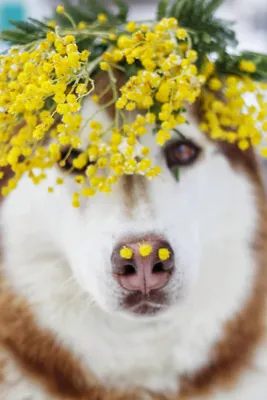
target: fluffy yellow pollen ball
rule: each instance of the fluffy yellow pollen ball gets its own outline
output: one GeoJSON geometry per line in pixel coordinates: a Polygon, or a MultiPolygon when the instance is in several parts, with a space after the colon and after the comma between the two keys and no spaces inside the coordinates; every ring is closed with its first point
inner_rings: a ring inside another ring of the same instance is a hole
{"type": "Polygon", "coordinates": [[[56,9],[57,13],[64,13],[65,12],[65,8],[61,5],[59,5],[59,7],[58,5],[56,9]]]}
{"type": "Polygon", "coordinates": [[[169,259],[170,257],[170,251],[166,248],[161,248],[160,250],[159,248],[158,254],[159,258],[161,261],[165,261],[169,259]]]}
{"type": "Polygon", "coordinates": [[[187,36],[187,33],[185,29],[178,29],[176,33],[177,38],[180,40],[185,40],[187,36]]]}
{"type": "Polygon", "coordinates": [[[124,259],[128,259],[128,260],[132,258],[133,252],[130,248],[124,247],[120,250],[120,256],[124,259]]]}
{"type": "Polygon", "coordinates": [[[239,65],[239,69],[242,71],[246,72],[253,73],[256,71],[256,64],[249,60],[241,60],[239,65]]]}
{"type": "Polygon", "coordinates": [[[100,99],[101,98],[97,95],[93,95],[92,98],[93,102],[98,103],[99,103],[100,99]]]}
{"type": "Polygon", "coordinates": [[[75,208],[79,208],[80,206],[80,201],[78,200],[73,200],[72,202],[72,206],[75,208]]]}
{"type": "Polygon", "coordinates": [[[97,18],[99,19],[97,20],[101,23],[104,23],[108,21],[108,18],[106,14],[102,13],[100,14],[99,14],[97,18]]]}
{"type": "Polygon", "coordinates": [[[142,257],[146,257],[150,255],[152,251],[152,246],[147,244],[144,244],[140,246],[139,251],[139,252],[142,257]]]}
{"type": "Polygon", "coordinates": [[[135,22],[129,22],[126,27],[127,31],[132,33],[136,31],[137,27],[135,22]]]}
{"type": "Polygon", "coordinates": [[[101,62],[100,65],[100,69],[104,71],[108,71],[109,68],[109,64],[106,62],[101,62]]]}

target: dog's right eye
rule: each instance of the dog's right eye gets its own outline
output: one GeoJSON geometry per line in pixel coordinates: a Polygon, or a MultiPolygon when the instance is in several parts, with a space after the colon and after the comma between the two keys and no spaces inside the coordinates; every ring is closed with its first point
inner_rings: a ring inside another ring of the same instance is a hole
{"type": "Polygon", "coordinates": [[[78,159],[79,161],[79,157],[83,157],[83,153],[81,150],[68,147],[65,147],[60,150],[61,156],[59,163],[60,168],[66,171],[73,173],[83,173],[85,172],[88,165],[92,164],[92,163],[88,161],[85,165],[85,162],[81,163],[82,167],[78,167],[77,164],[78,159]]]}
{"type": "Polygon", "coordinates": [[[182,166],[186,166],[190,165],[194,163],[198,157],[200,153],[200,148],[192,142],[187,140],[183,140],[179,141],[174,141],[169,144],[165,149],[165,153],[167,164],[169,168],[182,166]]]}

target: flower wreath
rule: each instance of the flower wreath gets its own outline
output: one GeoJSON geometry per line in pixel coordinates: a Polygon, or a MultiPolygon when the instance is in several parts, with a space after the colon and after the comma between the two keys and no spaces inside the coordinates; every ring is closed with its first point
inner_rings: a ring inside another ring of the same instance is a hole
{"type": "MultiPolygon", "coordinates": [[[[141,174],[150,179],[160,174],[160,168],[153,165],[149,157],[150,149],[140,144],[140,137],[147,133],[149,125],[153,126],[156,143],[162,147],[179,125],[186,123],[185,110],[187,105],[199,101],[202,108],[200,128],[212,138],[235,143],[244,151],[251,145],[258,146],[267,130],[267,103],[264,99],[264,92],[267,88],[267,56],[249,51],[239,53],[235,51],[238,44],[232,23],[215,17],[215,12],[224,0],[160,0],[156,20],[140,22],[127,21],[127,5],[121,0],[115,0],[118,10],[110,11],[97,0],[79,0],[77,5],[72,5],[66,0],[56,11],[54,21],[30,19],[26,22],[12,22],[15,28],[1,32],[0,39],[13,44],[0,58],[0,167],[4,171],[7,166],[12,169],[13,175],[2,189],[2,195],[6,196],[14,189],[22,176],[26,173],[36,185],[46,178],[46,170],[58,163],[70,172],[76,171],[77,190],[73,195],[73,207],[80,207],[80,196],[92,196],[98,191],[109,193],[121,174],[141,174]],[[84,120],[80,113],[83,99],[90,95],[94,102],[99,103],[98,111],[84,120]],[[110,126],[105,130],[97,118],[97,113],[113,106],[115,115],[110,126]],[[100,73],[108,75],[107,84],[100,93],[95,90],[95,81],[100,73]],[[88,129],[88,148],[81,150],[81,131],[88,129]],[[117,83],[117,70],[127,78],[120,89],[117,83]],[[256,104],[249,105],[246,101],[246,95],[252,93],[256,104]],[[135,110],[134,121],[128,119],[129,112],[135,110]],[[111,99],[105,102],[107,91],[112,93],[111,99]],[[108,172],[103,176],[100,169],[104,169],[108,172]]],[[[54,187],[47,187],[51,193],[65,180],[58,176],[54,187]]],[[[261,150],[263,156],[267,156],[267,147],[261,150]]],[[[1,172],[0,179],[4,179],[4,172],[1,172]]]]}

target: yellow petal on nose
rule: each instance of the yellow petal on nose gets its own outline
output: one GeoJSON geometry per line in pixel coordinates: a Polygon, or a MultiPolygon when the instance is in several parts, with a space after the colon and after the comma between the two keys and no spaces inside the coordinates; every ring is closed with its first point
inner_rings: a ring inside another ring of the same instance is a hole
{"type": "Polygon", "coordinates": [[[142,257],[146,257],[150,255],[152,251],[152,246],[147,244],[144,244],[140,246],[139,250],[140,254],[142,257]]]}
{"type": "Polygon", "coordinates": [[[130,248],[124,247],[120,250],[120,256],[124,259],[131,259],[133,254],[133,252],[130,248]]]}
{"type": "Polygon", "coordinates": [[[169,259],[170,257],[170,251],[166,248],[163,248],[159,249],[158,255],[160,260],[163,261],[165,261],[169,259]]]}

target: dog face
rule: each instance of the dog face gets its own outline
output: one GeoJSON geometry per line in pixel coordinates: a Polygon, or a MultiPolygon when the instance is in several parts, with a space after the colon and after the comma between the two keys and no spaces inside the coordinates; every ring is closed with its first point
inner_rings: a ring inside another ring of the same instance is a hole
{"type": "MultiPolygon", "coordinates": [[[[187,301],[195,290],[201,275],[202,263],[209,253],[216,270],[217,254],[213,255],[212,249],[238,235],[247,234],[246,222],[247,178],[242,173],[234,171],[220,146],[203,135],[194,119],[189,116],[189,123],[178,127],[181,135],[174,132],[172,140],[163,149],[156,145],[152,132],[144,136],[143,144],[149,146],[153,163],[160,166],[163,172],[160,177],[149,180],[140,176],[123,176],[114,187],[110,195],[98,193],[94,198],[82,200],[80,209],[72,209],[70,203],[71,193],[75,190],[72,178],[68,178],[56,196],[46,201],[46,207],[51,208],[50,213],[52,217],[51,230],[76,280],[84,292],[89,294],[92,300],[107,312],[117,311],[129,316],[162,314],[172,307],[187,301]],[[140,245],[149,244],[153,252],[147,257],[140,257],[140,245]],[[132,255],[131,259],[123,259],[120,254],[120,248],[131,248],[132,255]],[[170,256],[168,260],[162,261],[159,257],[160,248],[167,248],[170,256]],[[179,179],[175,175],[175,167],[179,167],[179,179]]],[[[83,110],[84,115],[92,105],[88,103],[83,110]]]]}
{"type": "MultiPolygon", "coordinates": [[[[83,198],[79,210],[71,207],[71,194],[77,190],[72,177],[65,176],[65,184],[57,188],[53,195],[47,193],[47,185],[53,185],[60,171],[54,168],[44,183],[36,188],[25,179],[8,202],[11,213],[5,212],[5,218],[22,219],[25,214],[25,204],[33,218],[23,223],[25,243],[20,236],[20,264],[25,254],[25,264],[29,265],[29,257],[39,259],[42,254],[47,258],[46,245],[49,241],[49,253],[53,252],[68,266],[68,270],[78,284],[79,290],[102,309],[109,313],[117,312],[132,318],[163,316],[174,307],[183,307],[193,299],[201,299],[206,291],[215,292],[230,279],[234,272],[227,262],[228,252],[232,252],[228,259],[233,260],[236,243],[250,242],[254,229],[256,209],[253,200],[253,190],[248,175],[241,169],[233,169],[230,157],[217,142],[211,141],[199,131],[198,125],[192,116],[188,116],[188,123],[178,127],[180,133],[174,132],[171,140],[162,148],[156,145],[153,133],[149,133],[143,137],[143,144],[150,147],[153,164],[161,167],[162,173],[159,177],[149,180],[140,176],[122,176],[110,194],[98,193],[94,198],[83,198]],[[149,256],[142,257],[139,250],[141,245],[149,245],[152,250],[149,256]],[[124,259],[119,251],[125,247],[131,250],[131,259],[124,259]],[[159,258],[160,249],[168,249],[169,257],[165,261],[159,258]],[[20,193],[20,204],[25,203],[18,207],[15,193],[20,193]],[[35,244],[28,249],[29,235],[35,244]],[[179,179],[175,175],[175,168],[179,167],[179,179]]],[[[92,113],[92,104],[89,99],[82,110],[85,116],[92,113]]],[[[100,113],[99,117],[104,125],[109,123],[106,115],[100,113]]],[[[14,243],[15,238],[7,235],[8,240],[14,243]]],[[[239,150],[239,158],[244,157],[239,150]]]]}

